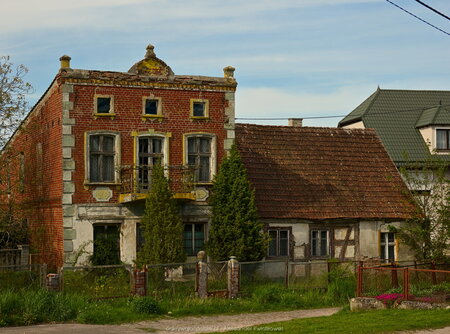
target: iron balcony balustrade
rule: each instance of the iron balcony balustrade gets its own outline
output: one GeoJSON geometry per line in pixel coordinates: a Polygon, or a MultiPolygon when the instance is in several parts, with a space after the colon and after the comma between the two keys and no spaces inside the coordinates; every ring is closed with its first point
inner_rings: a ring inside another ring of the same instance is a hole
{"type": "MultiPolygon", "coordinates": [[[[125,203],[145,199],[151,187],[152,172],[153,166],[145,165],[141,165],[137,166],[133,165],[127,165],[120,168],[122,183],[119,198],[119,203],[125,203]]],[[[197,168],[195,166],[173,165],[164,167],[165,174],[169,181],[171,190],[175,199],[195,200],[195,189],[194,176],[197,168]]]]}

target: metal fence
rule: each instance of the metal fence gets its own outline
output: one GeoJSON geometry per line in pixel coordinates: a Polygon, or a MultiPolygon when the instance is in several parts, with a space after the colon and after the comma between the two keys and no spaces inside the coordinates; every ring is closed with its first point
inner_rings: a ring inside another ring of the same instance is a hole
{"type": "Polygon", "coordinates": [[[450,264],[416,264],[399,266],[398,265],[370,267],[358,266],[357,273],[357,289],[356,293],[358,297],[373,297],[390,294],[401,294],[401,298],[407,300],[420,300],[430,302],[444,302],[450,299],[450,264]]]}
{"type": "Polygon", "coordinates": [[[10,290],[15,291],[22,289],[27,289],[40,288],[45,286],[45,279],[47,275],[47,266],[40,264],[29,264],[25,265],[14,265],[0,266],[0,291],[10,290]]]}
{"type": "Polygon", "coordinates": [[[62,268],[59,275],[61,290],[68,293],[84,294],[96,299],[126,297],[130,295],[132,286],[131,265],[110,265],[108,266],[88,266],[66,267],[62,268]]]}

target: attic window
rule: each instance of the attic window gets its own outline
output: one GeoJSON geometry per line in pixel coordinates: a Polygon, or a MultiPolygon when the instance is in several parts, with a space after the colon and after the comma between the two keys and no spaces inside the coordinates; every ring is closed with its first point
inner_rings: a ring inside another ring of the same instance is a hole
{"type": "Polygon", "coordinates": [[[439,150],[450,150],[450,129],[440,129],[436,130],[436,149],[439,150]]]}
{"type": "Polygon", "coordinates": [[[145,114],[148,115],[157,115],[158,113],[158,100],[152,99],[148,99],[146,100],[145,109],[145,114]]]}
{"type": "Polygon", "coordinates": [[[143,97],[143,118],[159,118],[163,117],[162,113],[162,109],[161,98],[149,97],[143,97]]]}
{"type": "Polygon", "coordinates": [[[209,117],[209,102],[208,100],[200,99],[191,99],[191,103],[190,110],[191,108],[190,114],[191,118],[198,119],[204,119],[209,117]]]}
{"type": "Polygon", "coordinates": [[[109,97],[97,97],[97,113],[110,113],[111,107],[111,98],[109,97]]]}

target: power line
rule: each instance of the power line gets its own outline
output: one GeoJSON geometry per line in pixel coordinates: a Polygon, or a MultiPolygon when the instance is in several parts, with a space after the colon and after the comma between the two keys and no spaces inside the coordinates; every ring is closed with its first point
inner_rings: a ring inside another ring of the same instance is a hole
{"type": "MultiPolygon", "coordinates": [[[[292,118],[311,119],[317,119],[334,118],[345,117],[351,114],[347,114],[345,115],[338,115],[322,116],[300,117],[289,117],[267,118],[236,117],[235,119],[238,120],[288,120],[292,118]]],[[[410,109],[397,110],[393,111],[381,112],[373,112],[368,114],[368,116],[379,115],[383,115],[396,114],[406,112],[417,111],[421,111],[435,107],[437,107],[437,105],[433,105],[431,106],[421,107],[410,109]]],[[[450,107],[450,104],[441,104],[438,106],[443,107],[450,107]]]]}
{"type": "Polygon", "coordinates": [[[450,33],[447,32],[430,23],[423,19],[408,11],[400,6],[389,0],[385,0],[389,3],[405,12],[421,21],[443,33],[450,36],[450,33]]]}
{"type": "Polygon", "coordinates": [[[419,0],[415,0],[415,1],[429,9],[433,11],[439,15],[440,15],[448,20],[450,20],[450,17],[449,17],[446,15],[442,13],[430,6],[423,2],[419,0]]]}

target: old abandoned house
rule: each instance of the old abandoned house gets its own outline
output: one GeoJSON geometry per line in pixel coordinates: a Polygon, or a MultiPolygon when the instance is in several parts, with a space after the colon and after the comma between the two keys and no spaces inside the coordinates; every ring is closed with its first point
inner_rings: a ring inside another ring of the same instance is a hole
{"type": "Polygon", "coordinates": [[[234,96],[237,85],[232,67],[225,67],[223,77],[175,75],[169,66],[155,55],[153,46],[149,45],[144,59],[132,66],[128,72],[118,72],[72,69],[69,56],[60,57],[61,67],[50,86],[9,141],[3,153],[13,152],[15,166],[0,172],[9,173],[19,186],[12,188],[9,198],[14,200],[31,227],[31,245],[35,261],[57,266],[86,262],[88,255],[96,252],[95,241],[106,240],[113,246],[117,261],[132,262],[143,241],[139,225],[144,209],[144,200],[149,189],[152,165],[160,160],[164,165],[174,194],[180,205],[180,214],[184,223],[184,246],[188,255],[192,256],[202,249],[207,236],[210,213],[208,199],[213,177],[223,157],[236,139],[250,178],[256,189],[258,211],[271,238],[267,257],[306,260],[329,258],[356,259],[364,256],[398,260],[407,254],[388,231],[387,224],[397,224],[408,217],[410,208],[405,203],[402,191],[404,186],[393,164],[373,131],[315,128],[239,125],[235,128],[234,96]]]}
{"type": "Polygon", "coordinates": [[[21,207],[31,227],[31,246],[35,253],[35,261],[59,266],[71,263],[77,259],[79,263],[85,261],[88,253],[96,252],[93,241],[107,239],[115,243],[118,261],[129,262],[133,260],[140,245],[139,221],[143,212],[145,195],[148,190],[152,164],[161,160],[172,183],[172,189],[181,206],[181,213],[185,226],[184,238],[186,253],[193,256],[202,246],[207,232],[208,212],[205,207],[214,173],[226,150],[231,147],[234,136],[234,94],[237,84],[233,76],[234,68],[225,66],[223,77],[175,75],[169,66],[155,55],[153,46],[149,45],[144,59],[132,66],[128,72],[118,72],[72,69],[69,56],[60,57],[61,67],[50,86],[28,115],[22,126],[11,138],[5,150],[19,152],[15,176],[23,186],[11,195],[21,207]]]}
{"type": "Polygon", "coordinates": [[[349,129],[301,127],[301,120],[296,120],[289,126],[268,126],[248,124],[236,124],[236,141],[250,180],[255,187],[256,203],[260,218],[264,221],[270,240],[267,256],[271,258],[289,258],[295,260],[309,260],[333,258],[344,260],[357,260],[367,257],[390,261],[411,259],[411,255],[405,246],[401,246],[393,233],[389,232],[389,225],[399,225],[405,219],[411,216],[413,208],[406,200],[405,194],[407,190],[395,166],[373,129],[349,129]]]}

